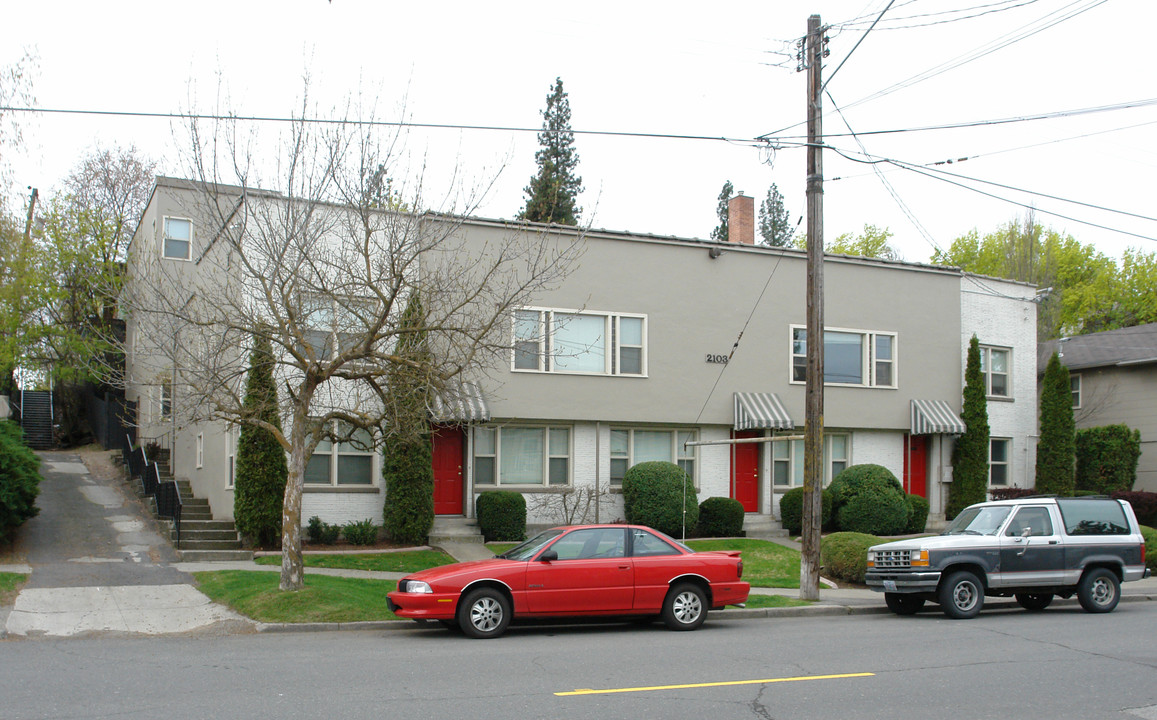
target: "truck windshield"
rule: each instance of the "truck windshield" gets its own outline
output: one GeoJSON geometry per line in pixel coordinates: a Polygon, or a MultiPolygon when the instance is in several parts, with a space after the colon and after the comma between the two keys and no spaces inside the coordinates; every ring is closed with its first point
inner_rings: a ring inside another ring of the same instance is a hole
{"type": "Polygon", "coordinates": [[[979,535],[995,535],[1011,511],[1010,506],[991,506],[987,507],[970,507],[961,512],[945,529],[944,535],[964,534],[979,535]]]}

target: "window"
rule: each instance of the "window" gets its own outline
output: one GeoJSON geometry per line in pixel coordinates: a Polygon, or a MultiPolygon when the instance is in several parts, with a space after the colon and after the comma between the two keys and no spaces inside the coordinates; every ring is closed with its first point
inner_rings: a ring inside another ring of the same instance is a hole
{"type": "Polygon", "coordinates": [[[991,438],[989,456],[989,486],[1008,486],[1009,474],[1010,439],[991,438]]]}
{"type": "Polygon", "coordinates": [[[377,307],[373,300],[350,298],[336,298],[325,296],[306,296],[301,303],[301,325],[305,346],[300,349],[304,352],[306,346],[316,358],[323,360],[333,359],[340,353],[350,349],[360,340],[364,340],[369,327],[377,313],[377,307]]]}
{"type": "MultiPolygon", "coordinates": [[[[305,484],[346,486],[355,485],[367,486],[373,484],[375,457],[373,435],[369,430],[357,429],[352,432],[350,441],[334,443],[328,440],[320,440],[307,465],[304,480],[305,484]]],[[[347,431],[339,427],[336,432],[342,433],[347,431]]]]}
{"type": "Polygon", "coordinates": [[[694,430],[667,430],[612,428],[610,432],[610,482],[612,487],[620,487],[627,470],[637,464],[649,461],[663,461],[675,463],[681,468],[697,483],[695,471],[696,457],[696,446],[688,447],[686,443],[696,441],[698,432],[694,430]]]}
{"type": "Polygon", "coordinates": [[[505,426],[501,427],[476,427],[474,431],[474,485],[530,485],[556,487],[570,485],[571,431],[566,427],[505,426]]]}
{"type": "Polygon", "coordinates": [[[1130,527],[1120,503],[1114,500],[1075,498],[1059,498],[1057,502],[1067,535],[1130,535],[1130,527]]]}
{"type": "MultiPolygon", "coordinates": [[[[870,331],[824,329],[824,368],[825,384],[873,387],[896,387],[896,334],[870,331]]],[[[806,328],[792,326],[792,348],[791,381],[797,383],[806,381],[807,354],[806,347],[806,328]]]]}
{"type": "Polygon", "coordinates": [[[203,433],[199,433],[196,438],[195,461],[195,467],[199,469],[203,467],[204,455],[204,437],[203,433]]]}
{"type": "MultiPolygon", "coordinates": [[[[774,488],[782,490],[794,487],[802,487],[804,480],[804,442],[801,438],[793,440],[776,440],[771,443],[772,459],[772,476],[774,488]]],[[[823,481],[825,486],[850,464],[849,444],[849,434],[827,434],[824,439],[824,476],[823,481]]]]}
{"type": "Polygon", "coordinates": [[[632,531],[632,556],[639,557],[670,555],[676,555],[680,554],[677,549],[654,534],[645,530],[637,528],[632,531]]]}
{"type": "Polygon", "coordinates": [[[236,475],[236,459],[237,449],[239,442],[240,426],[234,425],[228,425],[226,428],[225,438],[227,466],[227,488],[231,488],[235,487],[236,475]]]}
{"type": "Polygon", "coordinates": [[[189,260],[191,248],[191,221],[187,219],[165,217],[164,222],[163,254],[165,258],[189,260]]]}
{"type": "Polygon", "coordinates": [[[1081,374],[1072,374],[1070,377],[1070,386],[1072,402],[1072,407],[1074,410],[1082,408],[1081,399],[1081,374]]]}
{"type": "Polygon", "coordinates": [[[1010,397],[1009,370],[1009,358],[1011,349],[981,346],[980,350],[981,370],[985,377],[986,389],[986,394],[991,397],[1010,397]]]}
{"type": "Polygon", "coordinates": [[[160,388],[160,399],[159,404],[160,416],[162,420],[169,420],[172,418],[173,390],[171,380],[166,379],[162,381],[160,388]]]}
{"type": "Polygon", "coordinates": [[[1050,536],[1054,534],[1051,520],[1047,508],[1041,507],[1026,507],[1019,509],[1005,531],[1005,535],[1011,537],[1025,537],[1027,529],[1027,536],[1050,536]]]}
{"type": "Polygon", "coordinates": [[[614,375],[644,375],[646,371],[646,336],[645,317],[607,313],[553,310],[524,309],[514,312],[512,369],[543,372],[614,375]]]}
{"type": "Polygon", "coordinates": [[[559,560],[574,560],[604,558],[621,558],[626,556],[626,528],[591,528],[572,531],[561,538],[551,545],[549,549],[556,552],[559,560]]]}

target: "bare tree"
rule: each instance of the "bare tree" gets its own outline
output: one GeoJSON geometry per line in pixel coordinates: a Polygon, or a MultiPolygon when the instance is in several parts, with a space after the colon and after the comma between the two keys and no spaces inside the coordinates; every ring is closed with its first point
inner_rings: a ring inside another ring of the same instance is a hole
{"type": "Polygon", "coordinates": [[[544,518],[550,523],[556,525],[571,525],[595,522],[604,509],[610,507],[614,502],[608,486],[603,485],[597,488],[591,485],[582,485],[569,488],[564,491],[530,495],[530,507],[536,517],[544,518]]]}
{"type": "MultiPolygon", "coordinates": [[[[302,588],[301,523],[304,472],[320,441],[375,444],[428,431],[428,420],[410,411],[415,396],[429,407],[467,378],[476,377],[501,353],[510,351],[511,314],[537,291],[558,283],[578,254],[576,234],[515,224],[478,240],[459,214],[427,212],[419,180],[401,203],[406,184],[390,185],[390,169],[397,165],[396,137],[380,139],[374,125],[337,119],[323,123],[299,119],[289,124],[275,156],[260,156],[241,141],[236,124],[221,121],[208,130],[196,121],[190,122],[190,181],[167,183],[198,230],[188,241],[187,263],[163,263],[147,252],[135,257],[143,227],[134,240],[123,306],[139,326],[138,357],[147,372],[171,373],[174,422],[223,421],[261,426],[274,435],[288,456],[288,480],[283,502],[281,590],[302,588]],[[260,419],[257,409],[244,407],[241,380],[246,368],[244,353],[255,335],[269,340],[274,350],[284,431],[260,419]],[[419,293],[425,310],[422,323],[400,322],[412,294],[419,293]],[[403,334],[422,333],[422,352],[406,352],[403,334]],[[405,377],[406,387],[391,387],[391,377],[405,377]]],[[[167,233],[158,230],[153,241],[166,242],[167,233]]],[[[469,214],[475,205],[468,203],[455,211],[469,214]]]]}

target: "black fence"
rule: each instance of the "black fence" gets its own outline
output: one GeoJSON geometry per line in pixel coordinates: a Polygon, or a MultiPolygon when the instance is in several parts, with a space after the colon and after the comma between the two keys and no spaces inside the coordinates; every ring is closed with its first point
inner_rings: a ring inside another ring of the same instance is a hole
{"type": "Polygon", "coordinates": [[[131,435],[124,433],[122,447],[122,455],[131,478],[140,482],[143,494],[154,498],[158,516],[169,519],[174,523],[175,536],[175,547],[180,548],[181,534],[181,518],[183,505],[177,483],[172,479],[161,480],[160,467],[155,458],[150,460],[148,447],[158,447],[155,443],[134,446],[131,435]]]}
{"type": "Polygon", "coordinates": [[[136,428],[133,421],[135,416],[135,403],[126,401],[123,396],[111,393],[100,394],[90,385],[85,392],[86,417],[89,427],[95,439],[105,449],[117,448],[126,432],[135,441],[136,428]]]}

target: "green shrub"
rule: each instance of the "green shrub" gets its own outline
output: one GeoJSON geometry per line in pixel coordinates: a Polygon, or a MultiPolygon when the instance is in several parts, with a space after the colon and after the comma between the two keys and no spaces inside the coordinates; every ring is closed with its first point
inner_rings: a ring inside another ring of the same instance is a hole
{"type": "Polygon", "coordinates": [[[1130,503],[1137,519],[1140,524],[1152,527],[1157,525],[1157,493],[1144,491],[1130,491],[1126,492],[1115,492],[1110,496],[1114,499],[1123,499],[1130,503]]]}
{"type": "Polygon", "coordinates": [[[1078,490],[1108,495],[1114,492],[1131,491],[1135,481],[1140,451],[1140,432],[1121,424],[1079,430],[1076,435],[1076,486],[1078,490]]]}
{"type": "Polygon", "coordinates": [[[368,518],[360,521],[346,523],[342,529],[342,533],[348,542],[354,545],[365,546],[374,544],[378,538],[378,528],[374,523],[372,519],[368,518]]]}
{"type": "Polygon", "coordinates": [[[1053,352],[1040,383],[1040,434],[1036,449],[1035,481],[1037,489],[1043,494],[1062,496],[1072,496],[1074,492],[1075,431],[1069,370],[1061,362],[1059,353],[1053,352]]]}
{"type": "Polygon", "coordinates": [[[1141,525],[1140,529],[1145,541],[1146,557],[1146,566],[1151,570],[1153,574],[1157,574],[1157,530],[1151,527],[1141,525]]]}
{"type": "Polygon", "coordinates": [[[0,541],[6,540],[21,525],[40,511],[34,504],[39,492],[39,470],[40,460],[23,442],[23,433],[19,425],[9,420],[0,420],[0,541]]]}
{"type": "Polygon", "coordinates": [[[308,520],[307,533],[311,542],[319,544],[331,545],[336,543],[339,538],[342,528],[338,525],[325,523],[317,516],[313,516],[308,520]]]}
{"type": "Polygon", "coordinates": [[[1032,496],[1040,494],[1035,488],[1001,487],[991,489],[991,494],[992,500],[1006,500],[1032,496]]]}
{"type": "Polygon", "coordinates": [[[921,496],[914,494],[908,494],[906,497],[909,507],[909,518],[905,533],[910,534],[914,534],[923,533],[926,529],[928,513],[930,508],[928,500],[921,496]]]}
{"type": "MultiPolygon", "coordinates": [[[[799,535],[802,531],[802,519],[803,487],[791,489],[782,495],[780,501],[781,523],[786,530],[792,535],[799,535]]],[[[825,528],[830,525],[832,513],[832,495],[828,489],[824,489],[821,494],[821,525],[825,528]]]]}
{"type": "Polygon", "coordinates": [[[699,511],[697,496],[692,480],[678,465],[663,461],[649,461],[632,466],[626,473],[623,480],[623,494],[626,519],[628,523],[646,525],[676,538],[683,536],[685,528],[693,530],[697,526],[699,511]]]}
{"type": "Polygon", "coordinates": [[[974,334],[969,342],[966,362],[965,385],[963,392],[962,418],[966,428],[965,432],[957,438],[952,451],[952,464],[953,480],[948,489],[948,497],[945,513],[947,519],[953,519],[964,507],[986,500],[988,484],[988,456],[990,440],[990,427],[988,423],[986,385],[980,366],[980,351],[978,337],[974,334]]]}
{"type": "Polygon", "coordinates": [[[722,497],[712,497],[703,501],[699,507],[699,534],[704,537],[742,537],[745,512],[742,503],[735,499],[722,497]]]}
{"type": "Polygon", "coordinates": [[[889,470],[881,466],[872,464],[863,464],[849,467],[839,474],[830,485],[835,526],[842,531],[881,535],[896,535],[904,532],[909,522],[910,508],[901,484],[889,470]]]}
{"type": "MultiPolygon", "coordinates": [[[[235,525],[240,534],[261,548],[279,547],[282,533],[282,512],[288,473],[285,451],[271,431],[253,424],[242,424],[237,447],[234,509],[235,525]]],[[[244,399],[244,414],[280,429],[280,415],[276,386],[273,376],[274,360],[269,338],[255,334],[246,381],[246,393],[244,399]]]]}
{"type": "Polygon", "coordinates": [[[526,535],[526,499],[521,493],[509,491],[488,491],[480,494],[476,501],[476,516],[486,542],[501,541],[522,541],[526,535]]]}
{"type": "Polygon", "coordinates": [[[432,444],[428,434],[415,438],[398,438],[386,444],[382,459],[382,474],[386,487],[386,496],[383,508],[384,527],[388,536],[396,542],[419,545],[425,543],[433,524],[434,514],[433,496],[434,490],[432,462],[432,444]]]}
{"type": "Polygon", "coordinates": [[[868,548],[883,542],[880,538],[869,534],[849,532],[836,532],[823,537],[820,546],[822,575],[827,578],[863,584],[865,580],[866,566],[866,556],[868,548]]]}

